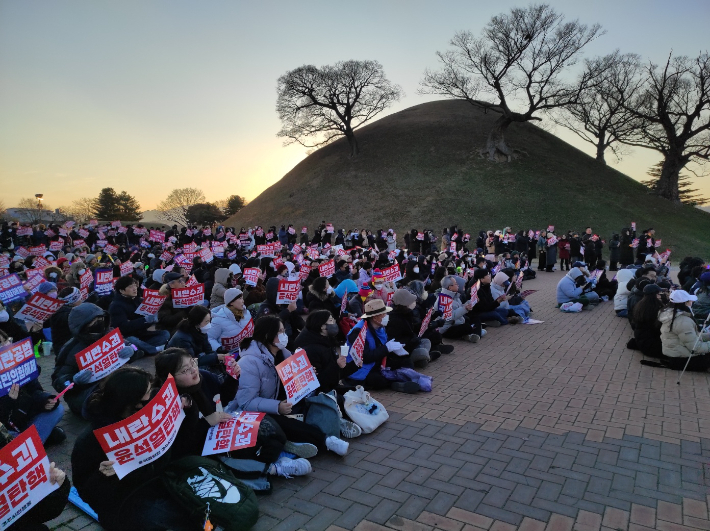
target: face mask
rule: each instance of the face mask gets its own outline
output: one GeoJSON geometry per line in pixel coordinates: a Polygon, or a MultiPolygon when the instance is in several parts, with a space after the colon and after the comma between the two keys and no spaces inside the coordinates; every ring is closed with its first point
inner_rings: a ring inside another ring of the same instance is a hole
{"type": "Polygon", "coordinates": [[[204,332],[206,332],[211,329],[212,325],[212,323],[209,323],[201,327],[201,331],[204,332]]]}
{"type": "Polygon", "coordinates": [[[103,333],[104,329],[104,323],[101,319],[95,323],[88,327],[87,327],[86,331],[90,334],[103,333]]]}
{"type": "Polygon", "coordinates": [[[287,345],[288,341],[288,337],[287,334],[283,333],[279,333],[278,336],[278,341],[273,344],[280,349],[285,349],[287,345]]]}
{"type": "Polygon", "coordinates": [[[382,318],[381,325],[386,327],[389,321],[389,315],[387,314],[382,318]]]}
{"type": "Polygon", "coordinates": [[[381,290],[383,288],[383,284],[379,283],[378,284],[374,284],[375,291],[376,290],[381,290]]]}
{"type": "Polygon", "coordinates": [[[339,326],[335,323],[331,323],[333,324],[326,324],[326,331],[329,336],[333,336],[337,335],[339,331],[339,326]]]}
{"type": "Polygon", "coordinates": [[[418,274],[419,272],[419,267],[414,267],[413,270],[413,272],[418,274]]]}
{"type": "Polygon", "coordinates": [[[330,294],[332,294],[334,290],[333,289],[330,285],[327,289],[327,293],[330,294]]]}
{"type": "Polygon", "coordinates": [[[86,271],[86,269],[81,269],[78,271],[78,275],[80,276],[84,275],[84,274],[86,271]]]}

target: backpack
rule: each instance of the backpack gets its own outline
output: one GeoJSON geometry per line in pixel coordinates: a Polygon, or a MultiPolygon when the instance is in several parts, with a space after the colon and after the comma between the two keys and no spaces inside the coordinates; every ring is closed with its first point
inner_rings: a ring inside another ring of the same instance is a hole
{"type": "Polygon", "coordinates": [[[171,463],[164,472],[163,483],[175,500],[184,506],[195,519],[204,519],[209,504],[209,519],[227,531],[246,531],[256,523],[259,513],[256,497],[252,489],[242,483],[221,463],[199,456],[186,456],[171,463]]]}

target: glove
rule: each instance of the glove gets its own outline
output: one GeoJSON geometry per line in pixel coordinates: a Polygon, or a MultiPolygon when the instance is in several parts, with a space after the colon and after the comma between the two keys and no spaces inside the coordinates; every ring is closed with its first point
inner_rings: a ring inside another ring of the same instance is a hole
{"type": "Polygon", "coordinates": [[[402,349],[403,345],[401,343],[394,340],[391,340],[386,343],[386,346],[388,350],[388,352],[393,352],[399,349],[402,349]]]}
{"type": "Polygon", "coordinates": [[[145,316],[145,319],[146,323],[157,323],[158,319],[158,315],[156,314],[154,315],[145,316]]]}
{"type": "Polygon", "coordinates": [[[399,348],[393,351],[394,354],[398,356],[407,356],[410,354],[402,347],[399,348]]]}
{"type": "Polygon", "coordinates": [[[123,349],[120,350],[118,354],[119,358],[123,359],[127,359],[134,355],[135,351],[134,350],[131,346],[126,345],[123,349]]]}
{"type": "Polygon", "coordinates": [[[92,378],[93,374],[92,370],[87,368],[80,371],[74,375],[73,380],[76,384],[80,384],[80,385],[89,383],[89,380],[92,378]]]}

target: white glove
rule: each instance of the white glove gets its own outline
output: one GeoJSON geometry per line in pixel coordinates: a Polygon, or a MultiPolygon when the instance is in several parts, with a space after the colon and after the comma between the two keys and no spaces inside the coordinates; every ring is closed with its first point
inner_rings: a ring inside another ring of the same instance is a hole
{"type": "Polygon", "coordinates": [[[388,350],[388,352],[393,352],[404,347],[401,343],[394,340],[391,340],[386,343],[386,346],[388,350]]]}
{"type": "Polygon", "coordinates": [[[402,347],[392,352],[398,356],[407,356],[410,354],[402,347]]]}
{"type": "Polygon", "coordinates": [[[129,358],[134,355],[135,351],[134,350],[131,346],[126,345],[123,349],[120,350],[118,354],[119,358],[124,359],[125,359],[129,358]]]}

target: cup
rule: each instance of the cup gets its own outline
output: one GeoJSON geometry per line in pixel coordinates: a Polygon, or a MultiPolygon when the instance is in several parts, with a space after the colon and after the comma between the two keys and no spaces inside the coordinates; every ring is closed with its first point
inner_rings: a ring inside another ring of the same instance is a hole
{"type": "Polygon", "coordinates": [[[347,345],[342,345],[340,348],[340,356],[342,357],[346,357],[348,354],[349,350],[349,346],[347,345]]]}
{"type": "Polygon", "coordinates": [[[41,345],[42,346],[43,356],[47,357],[51,355],[52,354],[52,350],[53,344],[52,342],[43,341],[41,345]]]}

